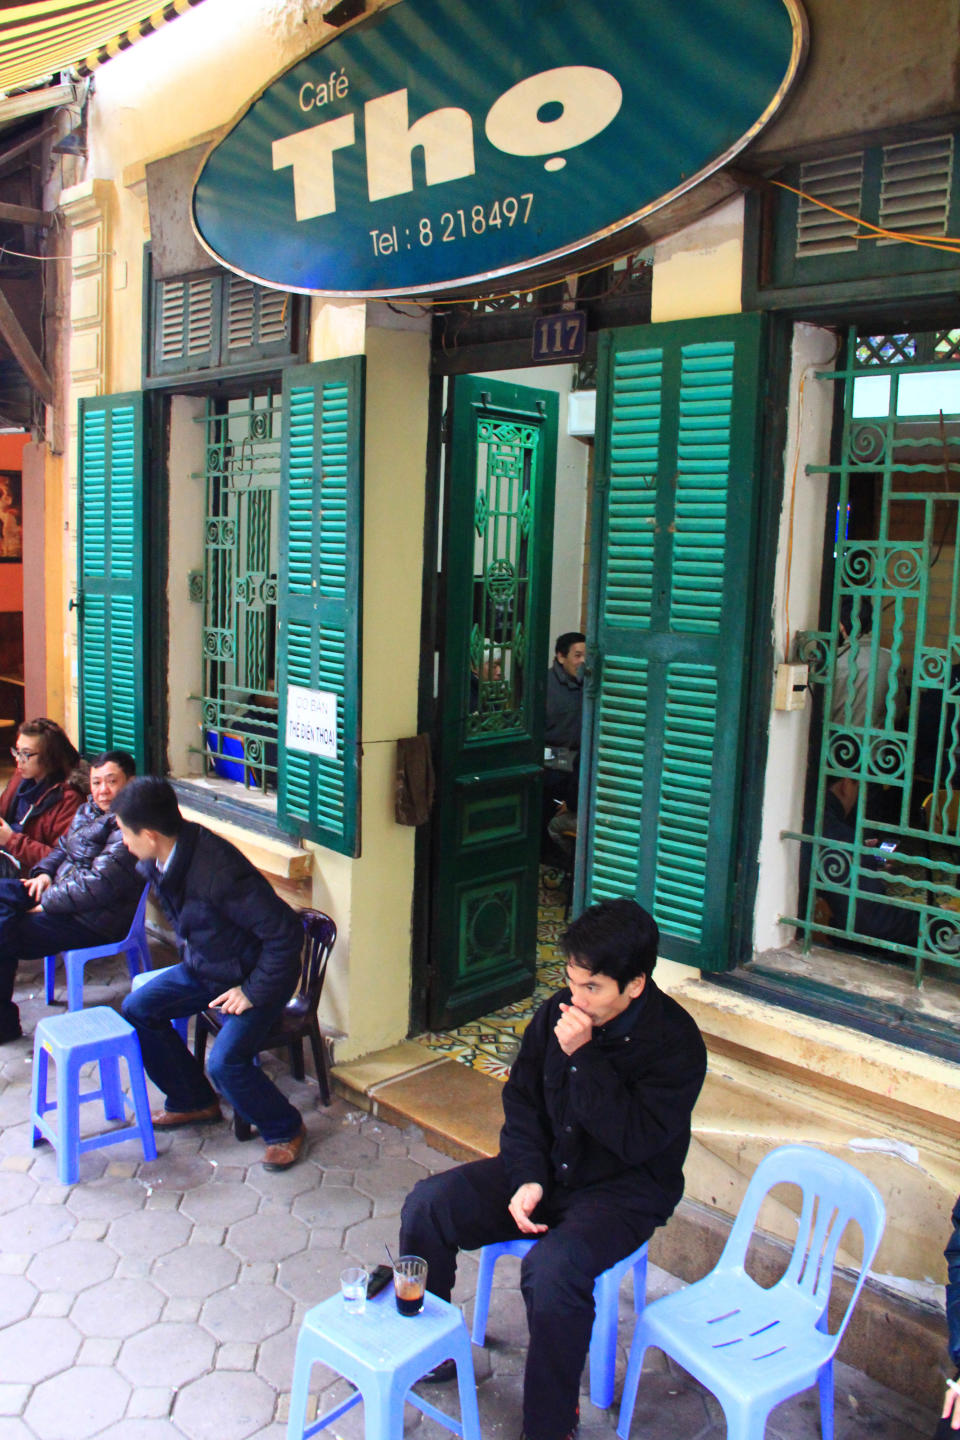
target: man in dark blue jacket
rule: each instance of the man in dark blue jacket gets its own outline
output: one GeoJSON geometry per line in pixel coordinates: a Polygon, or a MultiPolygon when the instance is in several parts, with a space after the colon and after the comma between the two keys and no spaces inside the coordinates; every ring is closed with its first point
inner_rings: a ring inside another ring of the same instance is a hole
{"type": "Polygon", "coordinates": [[[255,1062],[262,1044],[298,984],[304,930],[297,915],[235,847],[202,826],[183,821],[172,785],[156,777],[145,777],[126,786],[113,804],[125,845],[139,860],[138,870],[150,883],[177,936],[181,962],[126,997],[121,1012],[138,1031],[146,1072],[166,1096],[165,1108],[152,1117],[155,1128],[166,1130],[221,1120],[217,1090],[250,1125],[255,1126],[266,1144],[264,1163],[267,1170],[285,1170],[299,1158],[306,1135],[301,1115],[255,1062]],[[226,1018],[209,1055],[208,1068],[212,1083],[169,1022],[208,1007],[220,1010],[226,1018]]]}
{"type": "Polygon", "coordinates": [[[24,879],[0,879],[0,1045],[21,1036],[18,1006],[12,1001],[18,961],[121,939],[128,933],[143,890],[143,881],[136,871],[136,862],[123,843],[110,803],[137,770],[133,756],[123,751],[109,751],[94,758],[90,770],[90,796],[74,816],[69,828],[24,879]]]}
{"type": "MultiPolygon", "coordinates": [[[[594,1319],[593,1287],[597,1275],[641,1246],[671,1214],[683,1192],[683,1166],[690,1139],[691,1114],[704,1079],[707,1053],[695,1022],[651,980],[659,937],[655,920],[632,899],[612,899],[589,907],[568,929],[561,942],[567,961],[568,987],[547,1000],[532,1017],[503,1093],[504,1119],[498,1156],[448,1170],[418,1183],[405,1202],[401,1218],[400,1251],[427,1259],[429,1289],[449,1300],[455,1277],[457,1250],[520,1237],[540,1238],[521,1263],[521,1283],[531,1334],[524,1379],[523,1434],[527,1440],[564,1440],[577,1428],[579,1384],[594,1319]]],[[[433,1380],[452,1378],[449,1361],[430,1374],[433,1380]]]]}

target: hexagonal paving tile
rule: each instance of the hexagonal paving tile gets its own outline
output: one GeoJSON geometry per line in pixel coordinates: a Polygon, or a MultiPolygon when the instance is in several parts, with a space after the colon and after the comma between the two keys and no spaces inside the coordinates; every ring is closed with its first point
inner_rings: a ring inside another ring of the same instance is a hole
{"type": "Polygon", "coordinates": [[[37,1289],[21,1275],[4,1275],[0,1279],[0,1327],[7,1326],[25,1318],[29,1315],[37,1299],[37,1289]]]}
{"type": "Polygon", "coordinates": [[[291,1299],[273,1286],[240,1283],[220,1292],[205,1303],[201,1311],[200,1321],[220,1343],[260,1341],[289,1325],[293,1307],[291,1299]]]}
{"type": "Polygon", "coordinates": [[[0,1251],[16,1253],[32,1253],[63,1241],[76,1224],[75,1217],[62,1206],[39,1205],[35,1203],[12,1211],[4,1217],[0,1229],[0,1251]]]}
{"type": "Polygon", "coordinates": [[[40,1440],[85,1440],[101,1433],[105,1426],[114,1424],[123,1415],[130,1393],[130,1386],[111,1367],[78,1366],[37,1386],[24,1412],[24,1417],[40,1440]]]}
{"type": "Polygon", "coordinates": [[[298,1195],[315,1189],[320,1185],[322,1172],[312,1158],[302,1160],[284,1172],[269,1172],[264,1169],[261,1162],[263,1153],[262,1148],[257,1155],[251,1156],[251,1163],[245,1182],[267,1200],[274,1203],[288,1204],[298,1195]]]}
{"type": "Polygon", "coordinates": [[[36,1193],[38,1183],[27,1173],[8,1171],[0,1173],[0,1214],[5,1214],[29,1203],[36,1193]]]}
{"type": "Polygon", "coordinates": [[[416,1182],[426,1177],[429,1171],[405,1158],[391,1156],[381,1159],[380,1163],[357,1171],[354,1182],[356,1189],[374,1199],[393,1202],[398,1210],[416,1182]]]}
{"type": "Polygon", "coordinates": [[[253,1188],[241,1182],[213,1183],[185,1195],[180,1206],[181,1212],[198,1224],[215,1224],[226,1226],[239,1221],[255,1213],[259,1203],[258,1194],[253,1188]]]}
{"type": "Polygon", "coordinates": [[[198,1325],[189,1323],[162,1322],[125,1341],[118,1356],[117,1367],[135,1386],[165,1386],[176,1389],[201,1375],[211,1366],[215,1349],[215,1342],[209,1333],[198,1325]]]}
{"type": "Polygon", "coordinates": [[[107,1234],[107,1242],[122,1255],[135,1255],[142,1260],[149,1261],[186,1243],[192,1227],[188,1218],[173,1211],[159,1211],[149,1208],[145,1211],[128,1214],[112,1222],[107,1234]]]}
{"type": "Polygon", "coordinates": [[[26,1275],[42,1290],[79,1291],[107,1279],[115,1270],[118,1258],[117,1253],[98,1241],[69,1239],[60,1244],[46,1248],[30,1264],[26,1275]]]}
{"type": "Polygon", "coordinates": [[[66,1208],[80,1219],[117,1219],[126,1214],[144,1209],[147,1199],[147,1193],[143,1185],[134,1177],[122,1177],[106,1174],[100,1178],[71,1188],[65,1202],[66,1208]]]}
{"type": "Polygon", "coordinates": [[[4,1332],[0,1353],[0,1382],[36,1384],[70,1367],[80,1348],[81,1336],[70,1322],[62,1318],[30,1317],[8,1327],[4,1332]]]}
{"type": "Polygon", "coordinates": [[[214,1245],[192,1243],[161,1257],[155,1262],[151,1272],[152,1282],[167,1296],[185,1296],[206,1297],[233,1284],[240,1270],[240,1260],[227,1249],[214,1245]]]}
{"type": "Polygon", "coordinates": [[[245,1440],[252,1436],[260,1436],[273,1417],[276,1401],[273,1389],[255,1375],[220,1372],[205,1377],[181,1390],[175,1401],[173,1417],[180,1434],[190,1436],[192,1440],[245,1440]]]}
{"type": "MultiPolygon", "coordinates": [[[[170,1191],[184,1191],[196,1188],[208,1182],[212,1177],[213,1169],[212,1162],[201,1155],[183,1146],[173,1144],[161,1155],[158,1142],[158,1160],[141,1165],[139,1173],[140,1179],[148,1185],[154,1184],[170,1191]]],[[[172,1142],[181,1138],[179,1134],[170,1137],[172,1142]]]]}
{"type": "Polygon", "coordinates": [[[84,1335],[100,1337],[127,1338],[156,1323],[163,1309],[164,1298],[152,1284],[139,1280],[114,1278],[93,1286],[78,1297],[70,1313],[71,1318],[84,1335]]]}
{"type": "Polygon", "coordinates": [[[313,1229],[319,1227],[341,1231],[371,1216],[373,1207],[371,1200],[351,1187],[325,1185],[299,1197],[293,1202],[292,1211],[295,1216],[313,1229]]]}
{"type": "Polygon", "coordinates": [[[316,1304],[338,1291],[340,1272],[351,1263],[351,1257],[345,1256],[339,1245],[325,1249],[311,1248],[282,1262],[278,1268],[277,1283],[287,1292],[306,1305],[316,1304]]]}
{"type": "Polygon", "coordinates": [[[273,1260],[278,1262],[306,1248],[309,1240],[309,1232],[307,1226],[295,1217],[277,1209],[255,1215],[230,1226],[226,1238],[227,1245],[242,1258],[251,1261],[273,1260]]]}

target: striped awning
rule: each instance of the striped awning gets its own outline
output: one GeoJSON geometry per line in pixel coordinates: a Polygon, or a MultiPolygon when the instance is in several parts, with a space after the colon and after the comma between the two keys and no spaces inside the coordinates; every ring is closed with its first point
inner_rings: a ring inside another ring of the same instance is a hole
{"type": "Polygon", "coordinates": [[[0,6],[0,94],[37,83],[62,71],[74,70],[82,76],[91,74],[96,67],[203,0],[170,0],[164,4],[142,0],[53,0],[33,0],[29,3],[0,6]]]}

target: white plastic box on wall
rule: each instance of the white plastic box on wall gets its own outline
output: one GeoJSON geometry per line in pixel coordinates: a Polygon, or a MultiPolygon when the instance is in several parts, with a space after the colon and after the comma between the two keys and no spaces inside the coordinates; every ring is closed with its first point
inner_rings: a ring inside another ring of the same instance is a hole
{"type": "Polygon", "coordinates": [[[568,398],[567,415],[567,432],[570,437],[593,437],[595,433],[596,413],[596,390],[581,390],[571,392],[568,398]]]}

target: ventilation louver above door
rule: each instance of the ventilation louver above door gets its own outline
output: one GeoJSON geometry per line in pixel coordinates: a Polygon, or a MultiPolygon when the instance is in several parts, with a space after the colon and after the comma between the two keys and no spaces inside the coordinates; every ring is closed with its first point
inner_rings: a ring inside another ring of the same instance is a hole
{"type": "MultiPolygon", "coordinates": [[[[886,146],[883,150],[879,224],[886,229],[929,235],[946,235],[953,164],[953,138],[950,134],[908,143],[886,146]]],[[[882,244],[898,243],[887,239],[882,244]]]]}
{"type": "Polygon", "coordinates": [[[801,258],[807,256],[856,250],[858,225],[821,207],[828,205],[855,215],[860,213],[863,182],[863,152],[857,152],[824,160],[807,162],[801,166],[798,189],[806,193],[799,199],[796,234],[796,257],[801,258]]]}

